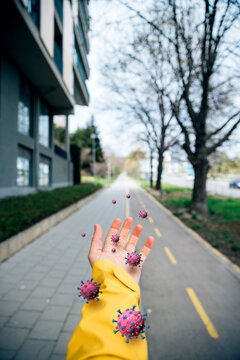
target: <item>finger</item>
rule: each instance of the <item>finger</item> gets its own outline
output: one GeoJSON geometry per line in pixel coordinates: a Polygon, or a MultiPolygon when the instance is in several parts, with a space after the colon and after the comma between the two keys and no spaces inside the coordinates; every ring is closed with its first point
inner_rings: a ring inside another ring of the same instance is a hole
{"type": "Polygon", "coordinates": [[[95,224],[94,227],[95,230],[93,235],[90,248],[88,258],[89,256],[89,259],[93,257],[97,252],[102,251],[102,240],[103,232],[101,227],[99,224],[95,224]]]}
{"type": "Polygon", "coordinates": [[[114,235],[118,232],[121,225],[121,220],[120,218],[116,218],[113,222],[107,235],[104,243],[103,250],[104,251],[105,251],[113,244],[111,240],[112,235],[114,235]]]}
{"type": "Polygon", "coordinates": [[[147,239],[143,248],[139,254],[139,255],[141,254],[142,255],[141,258],[143,260],[143,264],[144,263],[150,252],[154,242],[154,238],[151,236],[150,235],[147,239]]]}
{"type": "Polygon", "coordinates": [[[119,248],[124,248],[129,234],[130,232],[131,227],[133,223],[133,218],[129,217],[127,218],[126,218],[121,230],[120,231],[119,235],[120,239],[120,241],[118,245],[119,248]]]}
{"type": "Polygon", "coordinates": [[[142,231],[143,228],[142,225],[138,224],[134,229],[132,234],[126,246],[125,250],[129,252],[133,252],[134,251],[140,235],[142,231]]]}

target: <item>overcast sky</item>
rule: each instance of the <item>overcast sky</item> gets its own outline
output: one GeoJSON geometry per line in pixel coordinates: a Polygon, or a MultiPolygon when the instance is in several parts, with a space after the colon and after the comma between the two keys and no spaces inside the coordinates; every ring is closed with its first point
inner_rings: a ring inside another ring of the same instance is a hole
{"type": "MultiPolygon", "coordinates": [[[[75,115],[70,117],[69,127],[70,133],[74,132],[78,127],[83,128],[93,114],[98,128],[103,149],[108,153],[114,152],[118,156],[127,156],[131,150],[143,145],[136,143],[135,134],[140,128],[123,129],[123,124],[117,119],[117,112],[111,111],[103,111],[102,104],[111,101],[111,96],[103,85],[104,80],[100,73],[100,64],[105,63],[110,55],[108,43],[117,42],[123,34],[116,31],[113,25],[116,21],[123,20],[127,32],[130,28],[129,23],[129,11],[123,6],[116,1],[92,0],[89,4],[89,11],[91,19],[90,25],[91,31],[89,31],[90,51],[88,58],[90,69],[90,78],[87,82],[88,89],[90,94],[90,102],[89,106],[75,106],[75,115]]],[[[230,155],[240,155],[240,142],[231,147],[229,143],[225,143],[224,150],[230,155]]],[[[135,0],[134,6],[144,6],[145,2],[135,0]]],[[[240,128],[237,133],[240,133],[240,128]]]]}

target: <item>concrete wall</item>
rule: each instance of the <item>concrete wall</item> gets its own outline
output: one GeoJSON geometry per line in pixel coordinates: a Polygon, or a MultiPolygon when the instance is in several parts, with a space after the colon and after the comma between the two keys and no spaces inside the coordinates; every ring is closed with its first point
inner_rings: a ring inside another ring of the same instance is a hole
{"type": "Polygon", "coordinates": [[[51,57],[55,56],[54,55],[54,8],[55,10],[54,0],[41,0],[40,19],[40,34],[43,41],[51,57]]]}
{"type": "Polygon", "coordinates": [[[17,122],[18,116],[19,87],[21,74],[17,68],[11,60],[5,56],[0,57],[0,198],[17,195],[23,195],[37,191],[38,186],[38,172],[39,156],[43,155],[48,157],[51,161],[52,168],[51,173],[51,183],[52,187],[64,186],[68,186],[72,184],[72,163],[54,153],[53,134],[53,120],[51,117],[51,129],[50,131],[52,140],[49,148],[43,146],[38,143],[38,126],[39,106],[40,98],[37,89],[33,89],[34,100],[33,131],[33,137],[29,137],[18,132],[18,126],[17,122]],[[18,187],[16,183],[17,170],[16,165],[17,165],[18,147],[20,145],[32,151],[33,155],[32,187],[18,187]]]}

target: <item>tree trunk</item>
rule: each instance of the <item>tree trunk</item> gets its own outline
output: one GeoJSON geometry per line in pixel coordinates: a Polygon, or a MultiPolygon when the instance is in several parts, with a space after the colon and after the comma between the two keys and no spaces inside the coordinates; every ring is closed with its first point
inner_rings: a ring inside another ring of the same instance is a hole
{"type": "Polygon", "coordinates": [[[194,179],[194,186],[192,194],[192,200],[191,209],[196,211],[200,213],[207,214],[209,213],[207,203],[206,182],[207,178],[207,174],[210,167],[207,159],[202,159],[198,164],[194,165],[195,178],[194,179]]]}
{"type": "Polygon", "coordinates": [[[153,188],[153,157],[152,152],[151,150],[150,157],[150,188],[153,188]]]}
{"type": "Polygon", "coordinates": [[[159,190],[160,194],[161,197],[162,191],[162,184],[161,180],[163,167],[163,154],[161,150],[158,150],[158,162],[157,177],[156,186],[156,190],[159,190]]]}

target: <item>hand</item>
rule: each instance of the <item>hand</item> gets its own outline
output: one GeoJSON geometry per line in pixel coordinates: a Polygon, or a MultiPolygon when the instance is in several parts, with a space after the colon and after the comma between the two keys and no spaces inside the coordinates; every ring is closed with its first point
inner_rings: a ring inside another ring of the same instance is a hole
{"type": "Polygon", "coordinates": [[[95,232],[94,232],[89,252],[88,257],[91,266],[93,266],[94,262],[98,260],[108,260],[116,264],[126,271],[138,284],[140,279],[143,264],[148,256],[153,245],[154,239],[151,235],[148,237],[143,248],[139,254],[142,254],[141,258],[143,261],[140,267],[135,267],[132,269],[126,262],[127,252],[131,253],[131,252],[135,251],[135,248],[143,228],[139,223],[134,229],[127,244],[126,244],[128,236],[130,232],[131,227],[133,223],[133,218],[127,217],[119,233],[120,241],[114,245],[111,239],[112,235],[117,234],[121,225],[121,218],[116,218],[113,222],[104,242],[104,246],[102,248],[102,240],[103,232],[101,227],[99,224],[95,224],[95,232]],[[116,252],[112,252],[112,248],[116,248],[116,252]]]}

